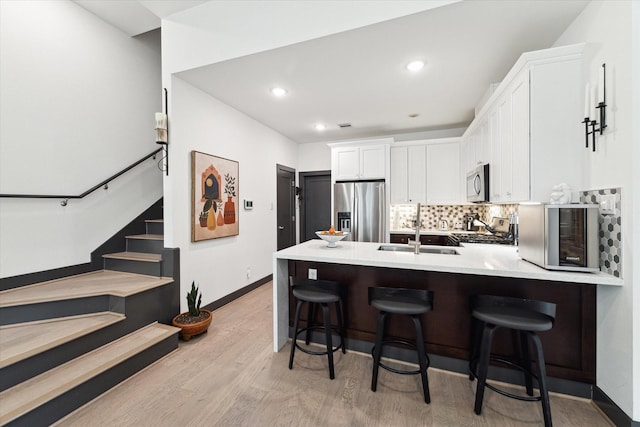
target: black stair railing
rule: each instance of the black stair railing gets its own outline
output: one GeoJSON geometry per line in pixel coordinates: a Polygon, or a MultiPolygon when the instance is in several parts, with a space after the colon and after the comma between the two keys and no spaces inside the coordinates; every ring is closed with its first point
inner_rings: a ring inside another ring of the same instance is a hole
{"type": "Polygon", "coordinates": [[[86,191],[78,195],[51,195],[29,194],[0,194],[0,198],[27,198],[50,199],[64,199],[60,202],[61,206],[66,206],[69,199],[81,199],[95,191],[101,188],[108,189],[108,184],[125,173],[134,168],[148,159],[153,157],[155,159],[158,153],[164,149],[161,147],[128,166],[117,173],[97,184],[86,191]]]}

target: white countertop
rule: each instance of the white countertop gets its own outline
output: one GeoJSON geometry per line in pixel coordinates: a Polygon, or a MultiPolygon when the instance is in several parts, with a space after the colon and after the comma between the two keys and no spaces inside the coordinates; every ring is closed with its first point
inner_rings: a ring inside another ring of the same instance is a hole
{"type": "Polygon", "coordinates": [[[518,256],[517,247],[505,245],[479,244],[462,244],[458,247],[446,247],[458,251],[459,255],[428,254],[424,253],[417,255],[411,252],[378,251],[379,243],[351,242],[339,241],[336,248],[328,248],[326,242],[314,239],[274,253],[274,259],[283,259],[394,268],[480,275],[546,280],[562,282],[619,286],[623,286],[623,280],[604,273],[588,273],[549,271],[523,260],[518,256]]]}

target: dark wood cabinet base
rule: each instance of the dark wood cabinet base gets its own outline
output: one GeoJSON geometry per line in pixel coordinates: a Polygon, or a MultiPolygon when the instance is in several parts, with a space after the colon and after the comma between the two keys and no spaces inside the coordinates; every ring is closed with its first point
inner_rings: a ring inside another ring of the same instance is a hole
{"type": "MultiPolygon", "coordinates": [[[[527,279],[436,272],[296,261],[289,261],[289,274],[298,277],[306,277],[309,268],[317,269],[319,279],[339,281],[347,285],[346,318],[347,337],[366,342],[374,342],[376,310],[367,305],[367,287],[372,286],[384,286],[428,289],[434,291],[434,310],[424,316],[426,350],[431,354],[457,359],[467,360],[469,356],[471,319],[469,311],[469,296],[475,294],[490,294],[542,300],[557,303],[557,316],[553,329],[540,334],[544,349],[548,376],[589,384],[595,384],[596,286],[590,285],[527,279]]],[[[412,326],[401,316],[391,322],[388,334],[401,338],[412,338],[412,326]]],[[[506,330],[499,330],[496,336],[493,352],[502,355],[509,355],[511,348],[511,335],[506,330]]],[[[290,318],[293,311],[293,299],[290,295],[290,318]]]]}

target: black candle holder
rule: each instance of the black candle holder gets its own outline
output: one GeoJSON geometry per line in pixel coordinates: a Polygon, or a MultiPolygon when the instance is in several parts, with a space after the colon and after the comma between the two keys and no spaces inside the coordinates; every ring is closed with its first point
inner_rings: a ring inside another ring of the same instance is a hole
{"type": "Polygon", "coordinates": [[[592,151],[596,152],[596,132],[598,132],[601,136],[607,126],[606,121],[606,64],[602,64],[603,72],[603,79],[601,83],[603,86],[603,100],[597,104],[596,109],[598,109],[599,123],[594,118],[593,120],[586,116],[582,122],[585,124],[585,148],[589,148],[589,135],[592,135],[592,151]],[[588,130],[590,126],[592,130],[588,130]]]}

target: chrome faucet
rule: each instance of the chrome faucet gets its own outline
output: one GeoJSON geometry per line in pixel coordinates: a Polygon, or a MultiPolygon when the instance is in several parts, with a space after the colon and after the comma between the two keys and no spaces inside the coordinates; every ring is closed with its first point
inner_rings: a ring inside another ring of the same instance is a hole
{"type": "Polygon", "coordinates": [[[420,253],[420,248],[421,244],[420,239],[420,216],[421,204],[419,203],[417,204],[416,223],[416,229],[415,240],[409,240],[408,243],[409,245],[414,247],[414,252],[416,255],[420,253]]]}

